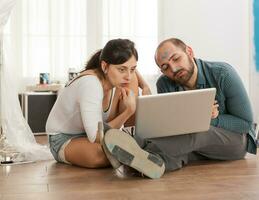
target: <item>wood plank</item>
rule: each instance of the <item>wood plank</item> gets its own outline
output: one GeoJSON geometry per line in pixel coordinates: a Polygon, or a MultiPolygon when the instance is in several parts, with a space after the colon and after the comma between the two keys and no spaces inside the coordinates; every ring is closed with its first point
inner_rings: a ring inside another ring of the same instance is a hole
{"type": "MultiPolygon", "coordinates": [[[[235,161],[205,161],[194,163],[174,172],[166,173],[161,179],[153,180],[147,178],[135,177],[131,177],[124,179],[118,179],[111,168],[101,169],[87,169],[58,163],[52,160],[22,165],[16,165],[9,167],[1,167],[0,180],[0,200],[8,200],[13,199],[18,200],[43,199],[41,200],[64,199],[70,199],[74,200],[81,199],[151,199],[179,199],[183,200],[187,199],[200,200],[210,199],[214,200],[223,199],[231,200],[242,199],[259,199],[259,161],[258,156],[247,155],[246,159],[235,161]]],[[[43,141],[44,144],[44,137],[41,136],[43,141]]]]}

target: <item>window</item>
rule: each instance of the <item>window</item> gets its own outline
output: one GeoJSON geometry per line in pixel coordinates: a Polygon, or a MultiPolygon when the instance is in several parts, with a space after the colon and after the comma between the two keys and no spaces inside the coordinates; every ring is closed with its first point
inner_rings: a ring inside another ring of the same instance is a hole
{"type": "Polygon", "coordinates": [[[68,72],[68,68],[74,67],[72,68],[82,67],[87,58],[86,52],[87,44],[86,37],[87,39],[87,25],[86,21],[87,19],[86,10],[87,6],[85,0],[76,0],[78,1],[70,0],[53,0],[49,1],[43,0],[22,0],[22,56],[23,76],[38,76],[39,73],[44,72],[49,72],[51,76],[57,78],[66,77],[68,72]]]}
{"type": "Polygon", "coordinates": [[[39,73],[49,72],[52,80],[59,80],[63,82],[68,81],[68,68],[82,69],[89,56],[93,53],[93,49],[97,50],[106,43],[109,39],[118,38],[128,38],[134,41],[138,50],[139,56],[138,69],[143,74],[149,75],[157,72],[153,58],[155,49],[157,44],[157,0],[95,0],[94,2],[91,0],[53,0],[49,1],[43,0],[23,0],[18,1],[5,32],[5,38],[15,42],[15,46],[12,47],[14,55],[16,59],[16,65],[22,77],[28,79],[38,80],[39,73]],[[95,25],[94,20],[99,21],[95,25]]]}
{"type": "Polygon", "coordinates": [[[130,39],[135,42],[139,55],[138,70],[144,75],[152,75],[157,73],[157,68],[154,61],[154,54],[157,44],[157,0],[122,0],[104,0],[103,3],[103,46],[109,39],[120,38],[126,38],[130,39]]]}

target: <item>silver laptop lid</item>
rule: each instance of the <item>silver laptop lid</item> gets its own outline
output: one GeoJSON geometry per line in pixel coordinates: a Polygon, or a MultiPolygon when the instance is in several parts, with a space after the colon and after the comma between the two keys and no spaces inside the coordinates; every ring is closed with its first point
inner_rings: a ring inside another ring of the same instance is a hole
{"type": "Polygon", "coordinates": [[[136,134],[143,138],[152,138],[170,136],[205,131],[209,129],[212,112],[212,106],[214,102],[215,98],[216,88],[210,88],[208,89],[192,90],[179,92],[158,94],[154,95],[142,96],[138,97],[137,101],[136,120],[136,134]]]}

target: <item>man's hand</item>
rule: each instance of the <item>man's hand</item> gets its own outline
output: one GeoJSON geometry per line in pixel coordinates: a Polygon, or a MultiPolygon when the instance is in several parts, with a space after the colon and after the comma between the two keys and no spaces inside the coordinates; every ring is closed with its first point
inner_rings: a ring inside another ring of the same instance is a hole
{"type": "Polygon", "coordinates": [[[215,99],[212,110],[212,114],[211,119],[214,119],[218,117],[219,113],[218,106],[219,108],[219,106],[216,100],[215,99]]]}

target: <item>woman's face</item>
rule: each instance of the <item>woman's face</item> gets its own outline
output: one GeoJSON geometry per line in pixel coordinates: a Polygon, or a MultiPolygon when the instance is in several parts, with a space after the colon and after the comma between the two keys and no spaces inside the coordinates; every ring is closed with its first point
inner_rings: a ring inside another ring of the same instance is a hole
{"type": "Polygon", "coordinates": [[[131,81],[135,72],[135,70],[137,66],[137,62],[135,56],[131,56],[131,58],[127,61],[124,63],[116,65],[112,64],[110,64],[106,66],[107,74],[108,79],[113,86],[116,87],[127,87],[131,81]]]}

